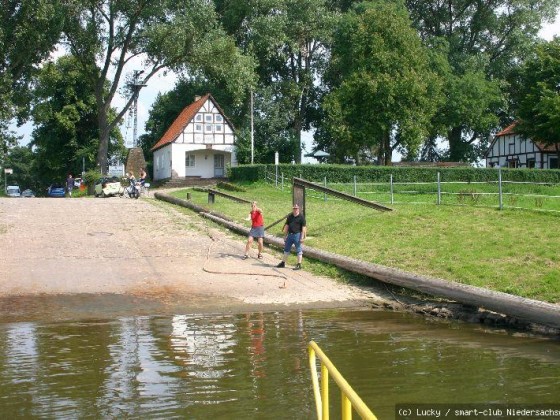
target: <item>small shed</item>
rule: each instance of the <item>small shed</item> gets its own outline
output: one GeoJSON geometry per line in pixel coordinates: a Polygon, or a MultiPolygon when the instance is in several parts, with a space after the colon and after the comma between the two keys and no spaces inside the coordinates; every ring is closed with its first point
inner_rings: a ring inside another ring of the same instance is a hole
{"type": "Polygon", "coordinates": [[[201,97],[195,97],[195,101],[184,108],[162,137],[151,149],[153,153],[153,179],[158,180],[194,177],[205,178],[218,178],[225,177],[227,165],[236,166],[237,162],[234,145],[236,140],[233,126],[213,97],[209,93],[201,97]]]}

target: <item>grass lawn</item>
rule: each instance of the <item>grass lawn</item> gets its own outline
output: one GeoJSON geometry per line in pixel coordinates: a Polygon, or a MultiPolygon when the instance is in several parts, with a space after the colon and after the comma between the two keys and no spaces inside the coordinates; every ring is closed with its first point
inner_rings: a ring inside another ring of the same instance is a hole
{"type": "MultiPolygon", "coordinates": [[[[560,303],[560,214],[521,210],[500,210],[480,207],[398,203],[392,206],[394,212],[381,212],[349,202],[327,197],[326,202],[322,194],[308,190],[306,208],[308,235],[306,245],[362,260],[421,274],[553,303],[560,303]]],[[[244,184],[245,192],[227,192],[233,195],[256,201],[263,210],[266,226],[291,213],[291,189],[278,190],[264,183],[244,184]]],[[[207,205],[207,193],[183,189],[172,194],[183,199],[189,191],[193,202],[229,216],[237,222],[249,226],[249,222],[245,220],[250,210],[250,205],[242,204],[217,196],[213,205],[207,205]]],[[[321,263],[305,261],[306,268],[324,275],[347,278],[348,274],[321,263]]],[[[269,234],[280,235],[282,222],[269,230],[269,234]]]]}

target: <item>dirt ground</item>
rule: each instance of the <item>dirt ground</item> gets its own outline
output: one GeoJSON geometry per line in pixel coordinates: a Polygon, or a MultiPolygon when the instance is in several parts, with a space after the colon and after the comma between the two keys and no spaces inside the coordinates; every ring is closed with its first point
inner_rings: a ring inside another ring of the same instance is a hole
{"type": "Polygon", "coordinates": [[[245,243],[244,239],[220,230],[195,214],[185,214],[170,206],[147,199],[135,200],[117,197],[104,199],[0,198],[0,320],[60,319],[144,314],[230,312],[300,308],[365,307],[384,303],[377,290],[341,285],[330,279],[315,276],[303,270],[277,269],[278,255],[265,250],[264,260],[257,260],[255,249],[250,260],[242,261],[245,243]]]}

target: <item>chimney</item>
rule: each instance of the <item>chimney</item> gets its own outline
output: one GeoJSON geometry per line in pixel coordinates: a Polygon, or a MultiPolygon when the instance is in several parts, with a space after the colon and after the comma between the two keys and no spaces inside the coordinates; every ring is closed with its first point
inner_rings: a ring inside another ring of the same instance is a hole
{"type": "Polygon", "coordinates": [[[194,100],[195,102],[201,99],[201,96],[199,95],[195,95],[194,100]]]}

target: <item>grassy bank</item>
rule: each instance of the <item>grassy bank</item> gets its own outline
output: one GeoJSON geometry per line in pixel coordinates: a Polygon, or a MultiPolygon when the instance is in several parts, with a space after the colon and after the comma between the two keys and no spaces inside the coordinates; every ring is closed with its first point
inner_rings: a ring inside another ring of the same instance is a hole
{"type": "MultiPolygon", "coordinates": [[[[491,208],[401,204],[395,204],[393,212],[381,212],[344,201],[329,198],[325,201],[322,195],[315,193],[307,198],[308,245],[358,259],[417,273],[554,303],[560,303],[560,237],[558,233],[559,214],[512,210],[499,211],[491,208]]],[[[280,191],[260,182],[246,186],[246,192],[235,192],[231,194],[251,200],[257,200],[265,215],[265,224],[269,225],[291,211],[291,190],[280,191]]],[[[218,196],[211,209],[227,215],[239,223],[249,225],[245,219],[250,209],[250,205],[237,203],[218,196]]],[[[193,202],[207,206],[207,194],[189,190],[193,202]]],[[[336,271],[323,265],[307,263],[313,270],[336,276],[336,271]]],[[[271,234],[279,235],[283,222],[270,229],[271,234]]],[[[186,191],[179,191],[173,194],[180,198],[186,198],[186,191]]]]}

